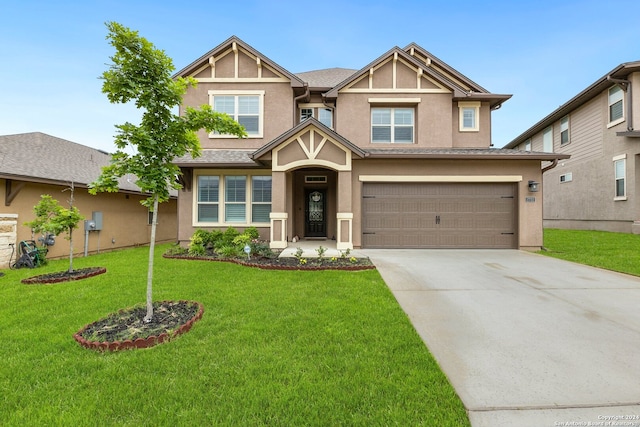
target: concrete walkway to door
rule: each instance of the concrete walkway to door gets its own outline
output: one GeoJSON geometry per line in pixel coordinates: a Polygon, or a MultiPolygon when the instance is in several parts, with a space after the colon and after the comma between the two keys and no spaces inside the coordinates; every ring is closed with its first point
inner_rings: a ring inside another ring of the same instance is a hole
{"type": "Polygon", "coordinates": [[[472,425],[477,427],[520,426],[618,425],[640,426],[640,278],[619,274],[521,251],[509,250],[360,250],[370,257],[401,306],[453,385],[468,411],[472,425]]]}

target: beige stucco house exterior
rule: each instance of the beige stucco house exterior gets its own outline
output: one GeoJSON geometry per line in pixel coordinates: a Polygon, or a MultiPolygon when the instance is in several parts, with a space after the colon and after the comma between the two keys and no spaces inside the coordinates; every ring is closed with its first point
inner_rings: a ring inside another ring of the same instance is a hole
{"type": "Polygon", "coordinates": [[[640,233],[640,132],[634,129],[634,124],[640,123],[640,99],[633,89],[640,87],[640,62],[632,62],[619,65],[509,143],[504,147],[525,151],[534,150],[571,156],[544,173],[544,225],[548,227],[640,233]]]}
{"type": "Polygon", "coordinates": [[[178,72],[175,76],[194,77],[199,82],[197,88],[188,90],[183,106],[213,105],[214,110],[228,113],[246,127],[249,137],[241,140],[223,135],[199,133],[204,155],[195,159],[188,157],[175,159],[183,173],[178,203],[178,240],[186,245],[194,230],[257,227],[274,248],[286,248],[293,239],[335,239],[337,248],[539,248],[542,244],[542,194],[529,191],[529,181],[541,181],[541,162],[557,160],[558,154],[491,148],[491,111],[500,107],[511,95],[492,94],[419,46],[395,47],[358,70],[335,68],[293,74],[234,35],[178,72]]]}
{"type": "MultiPolygon", "coordinates": [[[[74,204],[88,221],[101,216],[101,229],[89,231],[85,238],[84,221],[74,232],[74,252],[78,254],[91,253],[146,244],[150,242],[149,210],[139,202],[146,198],[135,184],[135,176],[130,176],[121,180],[119,193],[101,193],[95,196],[88,194],[88,185],[98,177],[102,166],[109,165],[110,157],[108,153],[39,132],[0,136],[0,196],[4,203],[0,213],[0,268],[8,267],[11,250],[9,244],[39,238],[24,223],[35,219],[33,208],[40,200],[41,195],[48,194],[68,208],[69,190],[72,181],[74,185],[74,204]]],[[[157,242],[175,242],[177,234],[177,198],[175,195],[171,200],[160,205],[158,213],[157,242]]],[[[48,258],[69,257],[69,243],[62,234],[49,249],[48,258]]]]}

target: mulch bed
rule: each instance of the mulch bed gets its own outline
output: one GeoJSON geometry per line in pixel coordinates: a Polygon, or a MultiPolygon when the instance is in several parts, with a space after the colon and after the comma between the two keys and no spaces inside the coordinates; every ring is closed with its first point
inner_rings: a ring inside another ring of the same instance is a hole
{"type": "Polygon", "coordinates": [[[88,267],[86,268],[76,269],[71,272],[67,271],[50,273],[35,276],[21,280],[21,283],[26,284],[49,284],[82,279],[102,274],[108,271],[103,267],[88,267]]]}
{"type": "Polygon", "coordinates": [[[198,260],[224,262],[228,262],[256,268],[278,270],[342,270],[353,271],[375,269],[375,267],[368,258],[358,258],[353,262],[349,259],[337,258],[334,260],[325,257],[321,260],[317,258],[307,258],[304,264],[294,257],[282,257],[278,258],[262,257],[251,257],[251,259],[229,258],[223,258],[215,255],[201,256],[193,256],[186,254],[164,254],[163,257],[174,259],[198,260]]]}
{"type": "Polygon", "coordinates": [[[204,308],[200,303],[192,301],[162,301],[153,303],[154,307],[154,314],[151,322],[147,323],[143,320],[146,314],[146,306],[138,306],[126,309],[113,313],[102,319],[87,325],[74,335],[74,339],[83,347],[101,351],[116,351],[130,349],[151,347],[170,340],[190,330],[193,324],[203,317],[204,308]]]}

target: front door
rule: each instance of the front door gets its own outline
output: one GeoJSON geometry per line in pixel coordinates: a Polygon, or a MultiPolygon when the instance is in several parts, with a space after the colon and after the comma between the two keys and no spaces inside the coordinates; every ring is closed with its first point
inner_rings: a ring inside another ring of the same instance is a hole
{"type": "Polygon", "coordinates": [[[305,227],[305,237],[326,237],[326,216],[325,212],[326,208],[326,190],[306,190],[306,204],[305,227]]]}

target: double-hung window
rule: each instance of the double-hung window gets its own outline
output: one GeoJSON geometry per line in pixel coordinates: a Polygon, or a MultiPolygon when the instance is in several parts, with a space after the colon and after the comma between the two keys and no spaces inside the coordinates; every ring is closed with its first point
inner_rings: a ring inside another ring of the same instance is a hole
{"type": "Polygon", "coordinates": [[[198,176],[197,181],[197,222],[219,222],[218,212],[219,214],[219,192],[220,176],[198,176]]]}
{"type": "Polygon", "coordinates": [[[459,112],[459,130],[462,132],[475,132],[479,131],[479,116],[480,102],[458,102],[459,112]]]}
{"type": "Polygon", "coordinates": [[[569,143],[570,142],[569,123],[569,117],[567,116],[560,120],[560,141],[561,145],[565,145],[569,143]]]}
{"type": "Polygon", "coordinates": [[[252,176],[252,222],[257,223],[268,223],[270,220],[269,215],[271,211],[272,189],[272,180],[271,176],[252,176]]]}
{"type": "Polygon", "coordinates": [[[621,155],[613,158],[614,165],[615,185],[615,200],[626,200],[626,155],[621,155]]]}
{"type": "Polygon", "coordinates": [[[608,94],[608,104],[609,126],[612,126],[623,121],[624,121],[624,101],[623,92],[621,88],[617,85],[609,89],[608,94]]]}
{"type": "MultiPolygon", "coordinates": [[[[227,114],[239,123],[244,126],[249,137],[262,137],[263,127],[263,103],[264,91],[209,91],[210,102],[214,111],[227,114]]],[[[214,132],[213,137],[229,137],[215,133],[214,132]]]]}
{"type": "Polygon", "coordinates": [[[372,143],[413,143],[414,139],[414,108],[371,108],[371,121],[372,125],[371,136],[372,143]]]}
{"type": "Polygon", "coordinates": [[[246,176],[225,176],[225,222],[229,222],[246,223],[246,176]]]}

